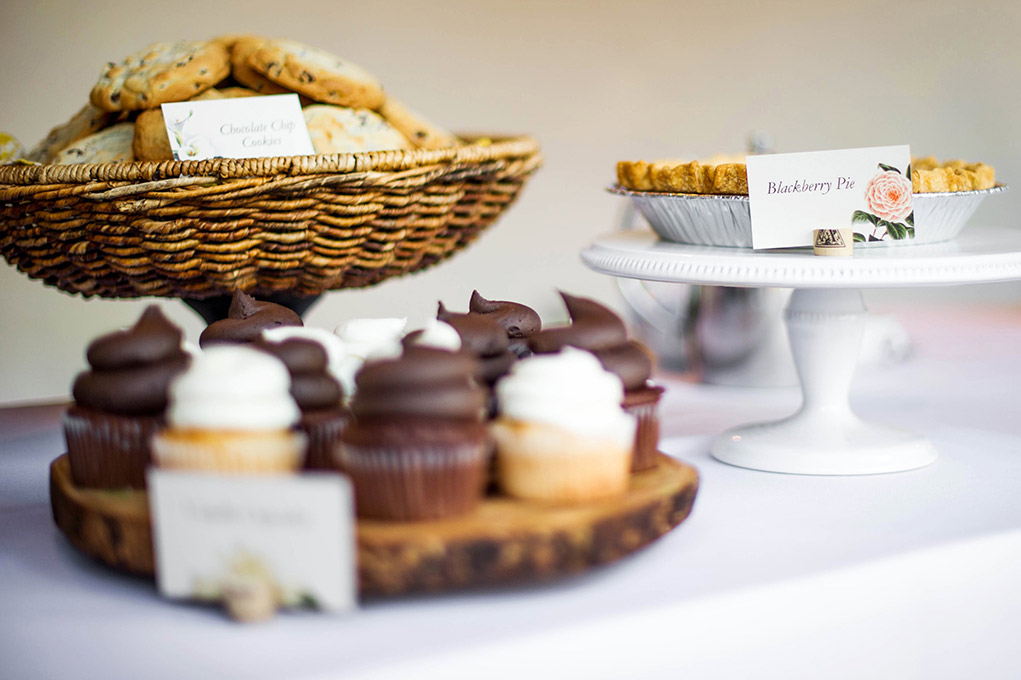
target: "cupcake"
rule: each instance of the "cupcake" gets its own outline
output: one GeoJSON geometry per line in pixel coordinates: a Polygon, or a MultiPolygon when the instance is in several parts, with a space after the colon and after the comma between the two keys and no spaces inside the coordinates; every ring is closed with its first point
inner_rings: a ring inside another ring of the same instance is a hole
{"type": "Polygon", "coordinates": [[[72,478],[77,486],[93,488],[145,488],[145,470],[151,459],[150,439],[163,424],[167,403],[168,386],[173,378],[187,367],[190,358],[182,348],[183,332],[163,316],[158,307],[149,305],[132,328],[102,336],[89,345],[86,356],[90,369],[76,376],[72,390],[75,401],[64,416],[63,427],[67,444],[72,478]]]}
{"type": "Polygon", "coordinates": [[[344,342],[334,333],[322,328],[303,326],[279,326],[263,330],[261,334],[261,339],[278,343],[288,339],[299,338],[317,343],[325,352],[327,359],[327,371],[340,383],[344,362],[347,356],[347,349],[344,342]]]}
{"type": "Polygon", "coordinates": [[[492,318],[479,314],[465,314],[450,312],[440,301],[437,319],[451,325],[457,332],[461,340],[462,349],[472,354],[478,361],[479,371],[477,378],[481,384],[491,388],[499,378],[505,375],[517,358],[510,348],[509,338],[503,328],[492,318]]]}
{"type": "Polygon", "coordinates": [[[349,320],[336,328],[334,333],[343,344],[344,355],[338,366],[338,377],[349,401],[356,388],[354,377],[367,360],[393,358],[401,355],[401,341],[407,322],[406,318],[358,318],[349,320]]]}
{"type": "Polygon", "coordinates": [[[591,353],[569,347],[556,354],[533,356],[519,361],[495,387],[500,412],[490,428],[496,442],[498,483],[506,494],[521,499],[558,502],[578,502],[612,497],[626,492],[629,481],[631,456],[636,426],[635,417],[622,410],[623,387],[620,378],[605,370],[591,353]]]}
{"type": "Polygon", "coordinates": [[[471,314],[482,315],[495,321],[506,333],[509,339],[510,349],[520,359],[532,353],[528,345],[528,338],[541,330],[541,320],[538,314],[532,309],[522,304],[513,302],[488,300],[480,295],[477,290],[472,293],[469,304],[469,310],[471,314]]]}
{"type": "Polygon", "coordinates": [[[593,300],[561,293],[572,322],[568,326],[546,329],[532,336],[529,341],[532,350],[537,354],[555,353],[567,345],[590,351],[597,357],[605,369],[617,375],[623,382],[625,391],[622,405],[627,412],[637,417],[638,425],[635,437],[632,471],[654,468],[657,464],[659,432],[658,404],[665,389],[649,381],[653,366],[651,353],[640,343],[628,339],[626,326],[622,320],[609,309],[593,300]]]}
{"type": "Polygon", "coordinates": [[[296,336],[288,337],[278,341],[271,338],[279,334],[268,332],[250,346],[268,352],[283,362],[290,374],[291,381],[290,392],[301,412],[299,428],[308,437],[305,469],[333,470],[332,452],[348,419],[348,410],[343,404],[343,394],[340,384],[328,371],[328,355],[322,345],[313,340],[296,336]]]}
{"type": "Polygon", "coordinates": [[[358,516],[390,520],[419,520],[439,518],[471,512],[482,499],[486,478],[486,466],[491,444],[483,419],[486,397],[485,391],[475,383],[476,364],[469,355],[412,344],[397,358],[367,362],[356,377],[356,390],[350,405],[354,417],[344,431],[336,451],[339,467],[353,479],[358,516]]]}
{"type": "Polygon", "coordinates": [[[295,472],[302,466],[306,437],[293,430],[300,420],[300,410],[289,392],[291,379],[287,369],[280,360],[264,352],[245,346],[224,345],[211,347],[194,358],[190,367],[171,383],[166,429],[157,433],[152,442],[154,462],[161,468],[264,474],[295,472]]]}
{"type": "Polygon", "coordinates": [[[456,353],[462,351],[462,344],[460,336],[456,329],[448,323],[437,319],[428,321],[423,328],[411,332],[404,336],[401,342],[404,348],[411,346],[421,346],[444,350],[456,353]]]}
{"type": "Polygon", "coordinates": [[[291,309],[275,303],[258,301],[241,290],[234,290],[227,318],[211,323],[200,335],[199,342],[202,349],[217,344],[243,344],[251,342],[258,338],[264,330],[286,326],[304,326],[301,317],[291,309]]]}

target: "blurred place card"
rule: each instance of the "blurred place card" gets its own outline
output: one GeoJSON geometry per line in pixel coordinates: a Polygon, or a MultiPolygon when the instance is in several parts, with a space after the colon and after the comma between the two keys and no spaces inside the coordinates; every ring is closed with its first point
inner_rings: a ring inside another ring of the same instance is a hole
{"type": "Polygon", "coordinates": [[[315,154],[297,94],[279,95],[168,103],[162,104],[164,120],[172,151],[176,160],[201,160],[213,158],[251,158],[315,154]]]}
{"type": "Polygon", "coordinates": [[[813,229],[852,228],[855,242],[871,243],[914,238],[915,232],[910,173],[910,148],[905,145],[799,153],[750,156],[746,158],[750,202],[753,249],[813,246],[813,229]]]}
{"type": "Polygon", "coordinates": [[[229,589],[269,586],[278,606],[290,607],[311,606],[335,612],[356,606],[357,592],[353,491],[347,477],[323,473],[273,477],[205,474],[153,469],[148,474],[150,508],[152,512],[158,588],[165,597],[213,601],[222,600],[229,589]]]}

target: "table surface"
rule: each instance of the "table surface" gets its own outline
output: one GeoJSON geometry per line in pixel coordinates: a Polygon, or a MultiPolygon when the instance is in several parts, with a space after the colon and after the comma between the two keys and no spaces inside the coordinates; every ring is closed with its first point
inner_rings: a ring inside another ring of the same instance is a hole
{"type": "Polygon", "coordinates": [[[857,248],[852,257],[816,257],[810,247],[768,250],[690,245],[663,241],[649,229],[613,232],[599,237],[581,253],[582,260],[594,270],[607,274],[647,280],[715,285],[767,287],[873,288],[880,287],[931,286],[997,282],[1021,279],[1021,230],[1005,227],[973,226],[951,241],[902,247],[896,246],[857,248]]]}
{"type": "Polygon", "coordinates": [[[935,307],[897,311],[915,344],[907,361],[860,370],[852,389],[852,404],[861,415],[925,432],[940,451],[939,461],[921,470],[887,475],[848,477],[786,476],[730,467],[708,457],[710,439],[729,426],[786,415],[800,403],[798,390],[713,387],[666,375],[661,449],[698,467],[703,485],[689,520],[637,555],[581,576],[547,585],[363,603],[356,612],[335,616],[293,612],[254,627],[229,623],[217,609],[160,600],[151,582],[116,573],[74,552],[51,522],[47,496],[47,465],[64,447],[59,427],[60,405],[0,409],[0,678],[423,678],[618,677],[779,678],[1021,678],[1021,583],[1016,574],[1021,558],[1021,411],[1016,386],[1021,373],[1021,309],[935,307]]]}

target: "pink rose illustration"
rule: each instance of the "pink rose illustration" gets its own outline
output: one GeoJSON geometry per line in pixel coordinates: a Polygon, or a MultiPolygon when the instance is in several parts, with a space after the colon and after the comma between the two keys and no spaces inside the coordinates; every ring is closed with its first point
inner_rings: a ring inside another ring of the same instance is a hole
{"type": "Polygon", "coordinates": [[[865,190],[865,200],[871,212],[880,218],[891,222],[895,222],[908,216],[912,211],[912,182],[897,171],[885,170],[876,174],[868,183],[865,190]]]}

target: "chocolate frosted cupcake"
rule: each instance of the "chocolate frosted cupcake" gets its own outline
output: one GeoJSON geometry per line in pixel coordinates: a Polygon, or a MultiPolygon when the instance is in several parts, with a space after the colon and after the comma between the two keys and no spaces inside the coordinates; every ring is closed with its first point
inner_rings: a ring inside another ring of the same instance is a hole
{"type": "Polygon", "coordinates": [[[510,342],[510,349],[517,357],[522,358],[532,353],[528,345],[528,338],[541,330],[541,320],[538,314],[532,309],[522,304],[513,302],[488,300],[481,296],[476,289],[472,294],[469,305],[469,312],[474,315],[480,315],[493,320],[506,332],[510,342]]]}
{"type": "Polygon", "coordinates": [[[567,326],[543,330],[530,338],[529,345],[536,354],[556,353],[567,345],[590,351],[597,357],[605,369],[617,375],[623,383],[625,390],[623,408],[638,419],[632,466],[633,471],[656,467],[659,432],[658,405],[664,389],[649,381],[653,366],[650,352],[639,343],[628,339],[626,326],[620,318],[609,309],[591,299],[573,296],[560,292],[573,322],[567,326]]]}
{"type": "Polygon", "coordinates": [[[399,358],[367,362],[356,377],[357,388],[350,405],[354,418],[344,431],[336,453],[339,466],[353,480],[358,514],[363,517],[393,520],[422,520],[456,515],[472,511],[482,499],[486,477],[486,466],[491,444],[483,419],[487,394],[475,382],[476,362],[468,355],[422,346],[408,346],[399,358]]]}
{"type": "Polygon", "coordinates": [[[256,340],[264,330],[285,326],[302,326],[303,322],[298,314],[283,305],[267,302],[261,302],[239,290],[235,290],[228,313],[228,317],[210,324],[200,335],[199,344],[203,348],[216,344],[244,344],[256,340]]]}
{"type": "Polygon", "coordinates": [[[253,348],[264,350],[280,359],[287,368],[291,378],[290,392],[301,412],[299,428],[306,434],[308,441],[304,468],[326,470],[333,469],[332,452],[348,419],[348,411],[343,405],[343,392],[338,382],[328,371],[328,356],[323,346],[313,340],[294,337],[277,342],[264,336],[252,344],[253,348]]]}
{"type": "Polygon", "coordinates": [[[86,357],[91,369],[78,375],[71,390],[75,401],[65,415],[63,422],[73,480],[77,486],[96,488],[145,488],[145,470],[151,459],[150,437],[163,425],[168,397],[168,386],[172,379],[187,368],[190,359],[182,347],[182,331],[163,316],[158,307],[150,305],[132,328],[102,336],[88,346],[86,357]]]}
{"type": "Polygon", "coordinates": [[[499,378],[507,374],[516,359],[515,354],[509,349],[510,345],[509,339],[504,329],[492,318],[479,314],[463,314],[450,312],[440,301],[437,317],[438,320],[445,322],[454,328],[460,337],[463,349],[478,358],[479,371],[476,377],[480,383],[491,388],[499,378]]]}

